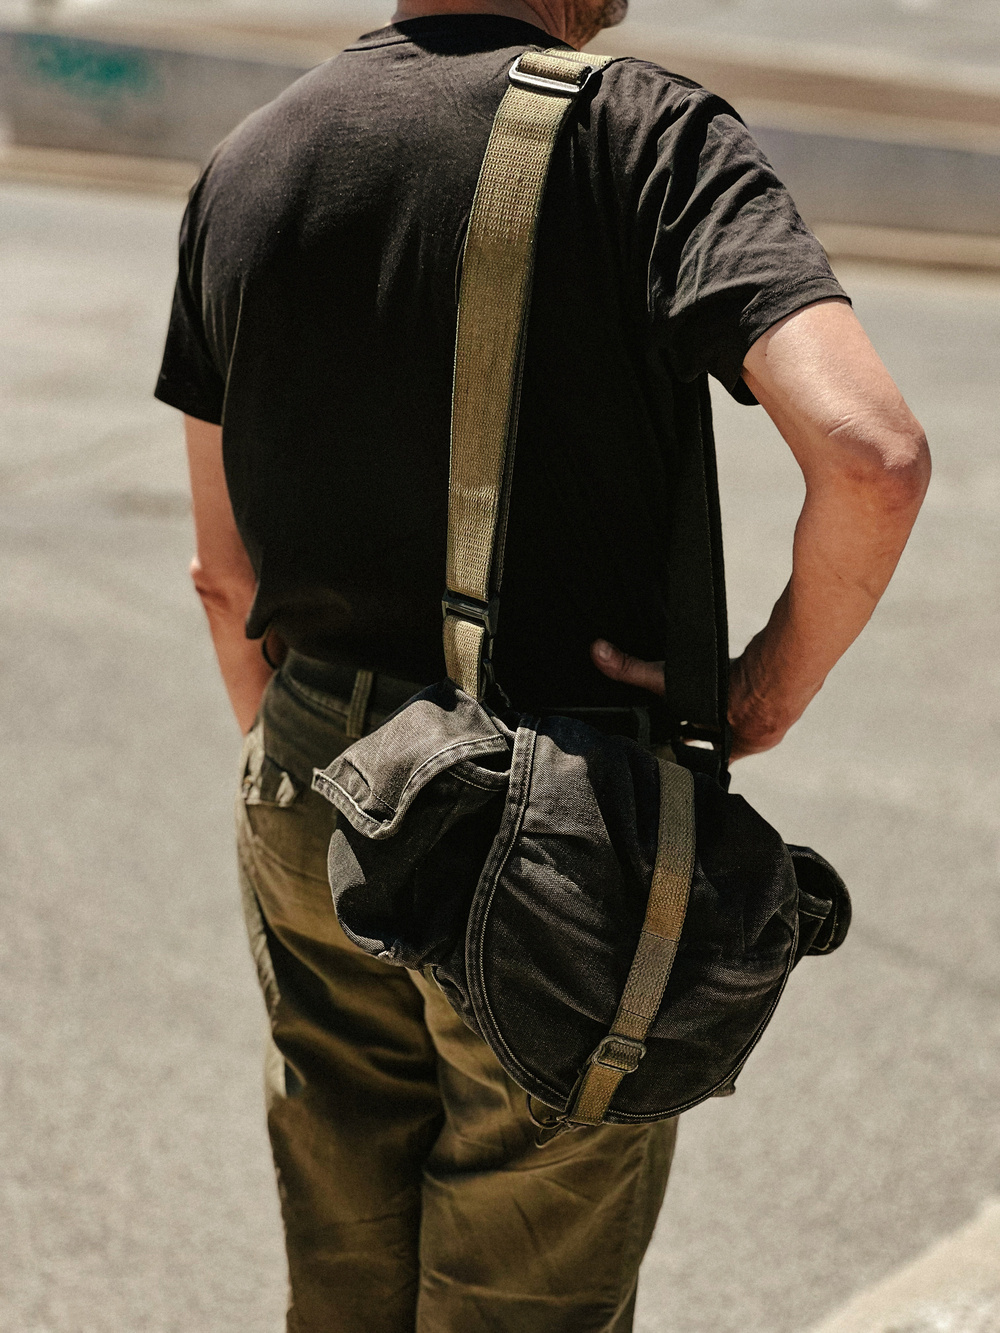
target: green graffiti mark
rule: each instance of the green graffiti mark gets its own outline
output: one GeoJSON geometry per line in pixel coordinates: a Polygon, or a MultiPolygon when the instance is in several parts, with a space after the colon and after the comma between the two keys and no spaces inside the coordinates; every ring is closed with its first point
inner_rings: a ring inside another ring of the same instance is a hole
{"type": "Polygon", "coordinates": [[[24,34],[17,38],[18,62],[27,74],[42,82],[56,85],[81,98],[94,99],[117,99],[125,95],[143,97],[153,91],[156,81],[152,62],[140,51],[54,35],[24,34]]]}

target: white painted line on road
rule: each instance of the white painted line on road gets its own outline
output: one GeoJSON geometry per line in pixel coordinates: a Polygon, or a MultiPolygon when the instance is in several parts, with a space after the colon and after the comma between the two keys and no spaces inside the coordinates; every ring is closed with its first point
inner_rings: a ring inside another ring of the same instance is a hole
{"type": "Polygon", "coordinates": [[[854,1298],[839,1311],[813,1328],[810,1333],[1000,1333],[1000,1199],[986,1203],[976,1218],[954,1234],[938,1242],[918,1258],[854,1298]]]}

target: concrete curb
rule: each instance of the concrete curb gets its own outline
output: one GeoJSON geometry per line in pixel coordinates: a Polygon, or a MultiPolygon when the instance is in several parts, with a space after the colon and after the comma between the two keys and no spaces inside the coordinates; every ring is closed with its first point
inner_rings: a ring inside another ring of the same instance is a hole
{"type": "Polygon", "coordinates": [[[988,1202],[973,1221],[870,1289],[859,1294],[842,1309],[813,1328],[809,1333],[996,1333],[1000,1328],[1000,1199],[988,1202]]]}
{"type": "Polygon", "coordinates": [[[831,260],[858,260],[871,262],[989,272],[1000,272],[1000,236],[966,235],[951,233],[927,232],[896,228],[821,222],[815,223],[815,232],[831,260]]]}
{"type": "Polygon", "coordinates": [[[821,220],[846,224],[977,235],[1000,235],[1000,143],[994,151],[953,147],[931,142],[844,131],[839,116],[824,126],[816,113],[797,121],[793,108],[788,110],[778,125],[749,104],[744,116],[759,145],[791,192],[808,224],[815,225],[821,220]]]}
{"type": "Polygon", "coordinates": [[[70,187],[113,189],[186,198],[201,169],[197,163],[158,158],[143,158],[118,154],[105,154],[56,149],[8,145],[0,148],[0,181],[61,185],[70,187]]]}
{"type": "MultiPolygon", "coordinates": [[[[197,162],[48,148],[37,148],[14,144],[0,147],[0,181],[159,194],[179,198],[186,197],[201,170],[197,162]]],[[[1000,273],[1000,236],[956,234],[819,221],[815,225],[816,233],[831,259],[863,261],[1000,273]]]]}

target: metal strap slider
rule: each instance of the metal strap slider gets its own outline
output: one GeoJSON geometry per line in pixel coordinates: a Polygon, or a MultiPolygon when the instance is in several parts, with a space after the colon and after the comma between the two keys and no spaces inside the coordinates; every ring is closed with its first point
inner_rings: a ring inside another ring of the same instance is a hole
{"type": "Polygon", "coordinates": [[[483,625],[489,637],[493,638],[496,633],[499,605],[498,598],[493,598],[487,603],[463,594],[456,593],[446,590],[442,598],[442,608],[443,616],[453,615],[483,625]]]}
{"type": "Polygon", "coordinates": [[[589,1063],[598,1064],[625,1074],[630,1074],[635,1072],[646,1053],[646,1047],[641,1041],[611,1033],[601,1041],[590,1057],[589,1063]]]}
{"type": "Polygon", "coordinates": [[[593,67],[586,65],[573,66],[573,75],[565,80],[534,74],[520,68],[523,60],[534,53],[525,51],[515,62],[508,72],[508,79],[512,84],[534,91],[557,94],[568,97],[575,97],[584,87],[594,71],[593,67]]]}

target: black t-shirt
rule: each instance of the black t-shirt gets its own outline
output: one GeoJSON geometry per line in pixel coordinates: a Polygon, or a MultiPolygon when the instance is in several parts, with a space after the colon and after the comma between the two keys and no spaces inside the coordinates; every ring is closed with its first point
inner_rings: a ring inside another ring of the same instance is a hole
{"type": "MultiPolygon", "coordinates": [[[[444,575],[450,403],[461,247],[476,180],[510,64],[525,47],[557,45],[534,26],[496,16],[457,15],[415,19],[368,34],[244,122],[219,148],[193,193],[182,230],[180,272],[157,396],[194,417],[223,425],[226,476],[236,518],[259,582],[246,632],[256,638],[270,625],[301,652],[426,683],[444,676],[440,604],[444,575]]],[[[704,89],[645,61],[616,61],[587,87],[556,150],[540,225],[495,664],[498,680],[518,708],[621,704],[632,696],[592,667],[588,645],[599,635],[646,659],[666,656],[682,712],[718,712],[715,658],[725,656],[707,373],[745,402],[753,402],[739,375],[748,348],[772,324],[810,301],[844,294],[784,189],[731,107],[704,89]]]]}

